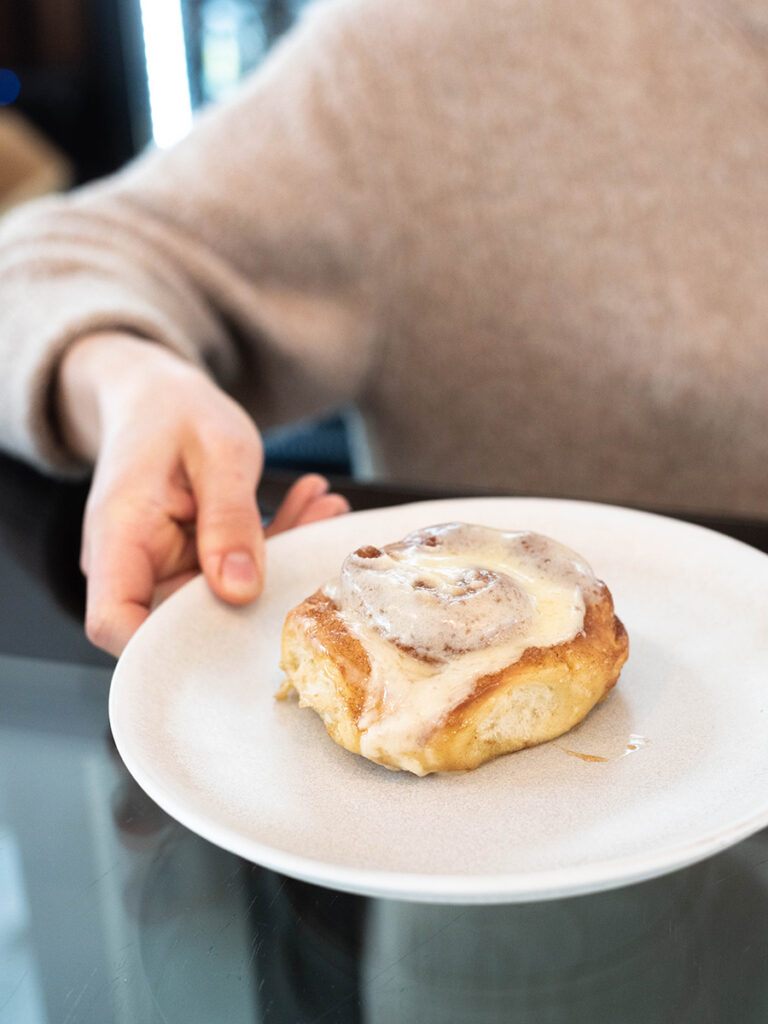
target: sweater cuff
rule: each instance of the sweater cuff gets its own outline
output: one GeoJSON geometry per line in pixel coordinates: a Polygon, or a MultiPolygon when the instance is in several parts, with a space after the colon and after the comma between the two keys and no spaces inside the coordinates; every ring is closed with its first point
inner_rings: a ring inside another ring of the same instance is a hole
{"type": "Polygon", "coordinates": [[[204,369],[203,355],[176,321],[114,280],[94,280],[94,273],[73,274],[59,282],[47,282],[43,299],[38,288],[30,288],[28,300],[14,285],[13,296],[3,294],[6,289],[0,288],[0,308],[14,311],[3,318],[0,346],[13,348],[12,358],[1,359],[9,374],[0,383],[0,402],[7,410],[0,422],[0,446],[43,471],[66,477],[83,477],[91,469],[69,451],[63,441],[55,411],[55,390],[60,362],[67,348],[85,335],[104,330],[123,331],[163,345],[204,369]]]}

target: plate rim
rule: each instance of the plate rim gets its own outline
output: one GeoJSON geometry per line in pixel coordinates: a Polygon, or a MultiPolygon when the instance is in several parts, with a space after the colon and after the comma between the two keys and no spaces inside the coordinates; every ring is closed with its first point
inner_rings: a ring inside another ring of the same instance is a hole
{"type": "MultiPolygon", "coordinates": [[[[122,730],[117,707],[125,654],[135,645],[142,632],[142,626],[131,639],[113,671],[108,700],[109,721],[115,745],[129,773],[153,801],[180,824],[210,842],[246,860],[310,884],[371,897],[425,903],[462,904],[505,904],[542,901],[588,894],[636,884],[676,871],[716,855],[768,825],[768,792],[764,806],[732,823],[727,829],[718,828],[691,841],[655,851],[539,871],[500,872],[481,874],[419,873],[341,866],[331,861],[299,855],[250,838],[195,808],[178,802],[171,787],[164,787],[134,753],[122,730]]],[[[755,557],[768,559],[768,554],[747,543],[715,529],[670,515],[605,502],[530,496],[486,495],[424,500],[350,512],[343,517],[374,518],[395,510],[412,511],[449,505],[488,503],[541,504],[565,510],[569,507],[653,519],[683,531],[703,532],[720,543],[741,547],[755,557]]],[[[267,540],[267,548],[281,545],[296,533],[296,529],[267,540]]],[[[303,532],[324,530],[330,519],[295,528],[303,532]]],[[[200,575],[180,589],[204,585],[200,575]]]]}
{"type": "Polygon", "coordinates": [[[725,850],[768,825],[768,804],[763,811],[736,823],[727,830],[717,830],[690,843],[673,848],[674,858],[667,849],[651,855],[591,862],[585,865],[534,872],[517,872],[476,875],[429,874],[340,867],[330,862],[297,855],[248,839],[231,828],[211,826],[211,819],[185,806],[177,813],[174,798],[165,799],[142,769],[126,760],[118,736],[113,732],[116,746],[130,773],[148,796],[176,821],[207,841],[254,864],[310,884],[369,897],[424,903],[458,904],[506,904],[544,901],[599,892],[640,883],[690,866],[725,850]]]}

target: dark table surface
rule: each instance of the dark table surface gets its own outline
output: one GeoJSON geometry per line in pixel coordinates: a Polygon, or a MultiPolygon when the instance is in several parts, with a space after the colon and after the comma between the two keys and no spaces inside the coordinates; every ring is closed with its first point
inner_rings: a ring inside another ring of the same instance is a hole
{"type": "MultiPolygon", "coordinates": [[[[280,1022],[449,1022],[543,1024],[759,1023],[768,1022],[768,832],[759,833],[716,857],[653,881],[590,896],[521,905],[479,907],[422,905],[350,896],[290,880],[218,849],[176,823],[145,796],[123,767],[111,741],[106,704],[113,660],[90,646],[81,630],[84,586],[77,570],[77,544],[85,487],[56,483],[0,456],[0,1024],[198,1024],[280,1022]]],[[[355,509],[436,495],[394,486],[387,488],[341,481],[355,509]]],[[[686,516],[768,551],[768,524],[718,517],[686,516]]],[[[288,480],[273,473],[260,490],[263,508],[274,507],[288,480]]]]}

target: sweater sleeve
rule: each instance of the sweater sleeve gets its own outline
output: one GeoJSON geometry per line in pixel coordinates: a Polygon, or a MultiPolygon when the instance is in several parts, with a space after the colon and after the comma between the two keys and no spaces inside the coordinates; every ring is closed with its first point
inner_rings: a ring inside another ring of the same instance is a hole
{"type": "Polygon", "coordinates": [[[258,72],[229,103],[202,114],[190,136],[171,150],[148,152],[116,176],[65,196],[32,203],[8,216],[0,227],[0,446],[48,471],[68,473],[79,468],[61,442],[52,411],[53,384],[62,353],[74,339],[98,329],[122,329],[160,343],[207,368],[264,426],[318,411],[354,397],[370,372],[383,300],[383,277],[376,264],[385,248],[386,219],[377,216],[375,177],[365,129],[375,118],[365,81],[365,49],[369,42],[353,2],[321,4],[276,49],[258,72]]]}

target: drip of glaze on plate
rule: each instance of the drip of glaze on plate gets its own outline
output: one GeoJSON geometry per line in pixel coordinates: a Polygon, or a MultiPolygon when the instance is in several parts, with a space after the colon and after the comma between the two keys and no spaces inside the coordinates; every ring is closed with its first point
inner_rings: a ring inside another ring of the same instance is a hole
{"type": "Polygon", "coordinates": [[[554,744],[557,748],[570,756],[575,757],[587,762],[607,762],[619,760],[647,746],[651,742],[648,738],[638,734],[632,733],[626,742],[625,749],[620,753],[614,756],[609,756],[587,753],[573,750],[565,747],[559,744],[554,744]]]}

